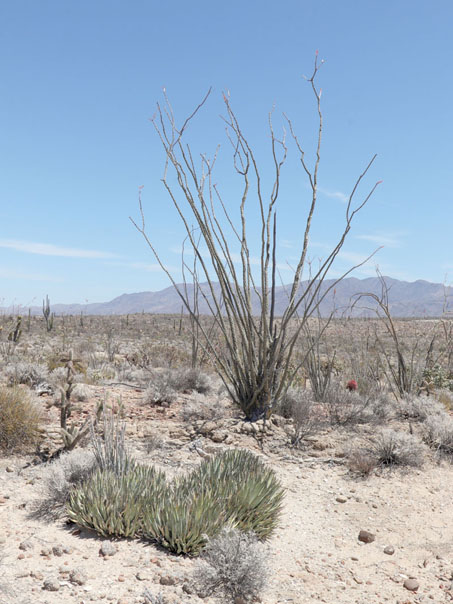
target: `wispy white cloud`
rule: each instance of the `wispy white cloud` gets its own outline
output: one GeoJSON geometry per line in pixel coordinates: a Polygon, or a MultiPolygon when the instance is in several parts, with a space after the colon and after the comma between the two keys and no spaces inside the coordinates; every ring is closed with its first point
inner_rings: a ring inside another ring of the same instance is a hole
{"type": "Polygon", "coordinates": [[[279,241],[279,246],[286,249],[294,249],[295,246],[294,245],[290,240],[283,239],[279,241]]]}
{"type": "Polygon", "coordinates": [[[105,252],[97,250],[91,250],[65,247],[57,246],[52,244],[10,239],[0,239],[0,248],[12,249],[18,251],[26,253],[49,256],[98,259],[115,258],[119,256],[109,252],[105,252]]]}
{"type": "Polygon", "coordinates": [[[19,271],[15,271],[10,269],[0,268],[0,278],[9,279],[21,280],[34,281],[39,281],[61,283],[65,280],[52,275],[41,274],[37,273],[24,273],[19,271]]]}
{"type": "Polygon", "coordinates": [[[401,240],[398,237],[398,235],[386,234],[376,233],[378,234],[370,234],[356,235],[355,238],[360,240],[369,241],[378,245],[387,247],[392,248],[398,248],[402,246],[401,240]]]}
{"type": "Polygon", "coordinates": [[[319,187],[318,188],[318,192],[329,198],[336,199],[342,202],[343,203],[347,203],[349,199],[349,195],[339,191],[333,191],[319,187]]]}
{"type": "MultiPolygon", "coordinates": [[[[109,262],[108,265],[113,266],[123,267],[138,270],[142,270],[146,272],[154,272],[156,273],[164,271],[158,263],[132,262],[109,262]]],[[[168,270],[172,272],[180,269],[181,268],[169,265],[165,265],[168,270]]]]}

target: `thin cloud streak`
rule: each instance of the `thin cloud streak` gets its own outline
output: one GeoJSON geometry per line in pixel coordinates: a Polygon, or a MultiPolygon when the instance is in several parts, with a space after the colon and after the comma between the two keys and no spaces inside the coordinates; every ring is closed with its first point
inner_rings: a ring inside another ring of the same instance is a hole
{"type": "Polygon", "coordinates": [[[0,268],[0,278],[8,279],[21,280],[44,282],[62,283],[66,280],[50,275],[41,274],[33,273],[27,273],[17,272],[13,270],[8,269],[0,268]]]}
{"type": "Polygon", "coordinates": [[[91,250],[72,248],[68,248],[45,243],[32,242],[10,239],[0,239],[0,248],[11,249],[22,252],[39,255],[63,257],[99,259],[116,258],[118,255],[97,250],[91,250]]]}
{"type": "Polygon", "coordinates": [[[318,186],[318,191],[323,195],[330,198],[339,200],[343,203],[347,203],[349,199],[349,195],[339,191],[330,191],[326,189],[319,187],[318,186]]]}
{"type": "Polygon", "coordinates": [[[369,235],[363,234],[365,235],[359,235],[355,236],[356,239],[373,242],[381,246],[393,248],[399,248],[402,246],[400,241],[395,238],[397,237],[390,235],[382,235],[378,234],[374,235],[369,235]]]}
{"type": "MultiPolygon", "coordinates": [[[[113,266],[129,268],[138,270],[142,270],[146,272],[154,272],[152,273],[164,272],[160,265],[157,263],[153,263],[151,264],[143,262],[110,262],[106,264],[109,266],[113,266]]],[[[181,267],[176,267],[169,265],[165,265],[169,271],[177,271],[181,267]]]]}

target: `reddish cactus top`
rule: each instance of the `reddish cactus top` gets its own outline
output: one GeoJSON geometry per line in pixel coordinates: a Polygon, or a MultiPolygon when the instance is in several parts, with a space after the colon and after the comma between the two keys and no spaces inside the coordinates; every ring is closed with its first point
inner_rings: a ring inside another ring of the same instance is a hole
{"type": "Polygon", "coordinates": [[[350,391],[354,391],[358,389],[358,385],[356,381],[354,380],[349,380],[346,385],[346,388],[350,391]]]}

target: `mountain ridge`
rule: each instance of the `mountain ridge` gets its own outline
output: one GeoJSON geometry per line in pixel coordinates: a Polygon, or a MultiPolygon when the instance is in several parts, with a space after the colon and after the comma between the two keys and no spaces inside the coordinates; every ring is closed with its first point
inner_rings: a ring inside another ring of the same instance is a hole
{"type": "MultiPolygon", "coordinates": [[[[140,313],[163,314],[180,314],[183,304],[173,285],[155,292],[147,291],[122,294],[109,301],[86,304],[51,304],[51,310],[57,315],[120,315],[140,313]]],[[[393,317],[438,317],[443,315],[448,308],[448,301],[453,302],[453,288],[419,279],[413,282],[402,281],[388,277],[382,277],[388,289],[389,309],[393,317]]],[[[348,277],[337,283],[325,297],[320,306],[321,315],[327,316],[336,309],[335,316],[344,316],[364,317],[375,316],[376,302],[370,297],[362,296],[348,314],[348,309],[360,294],[369,293],[380,297],[383,282],[377,277],[370,277],[363,279],[348,277]]],[[[281,315],[286,307],[288,286],[278,286],[276,290],[275,309],[277,315],[281,315]]],[[[210,314],[209,307],[202,295],[199,304],[201,314],[210,314]]],[[[321,295],[336,282],[333,278],[322,283],[321,295]]],[[[15,314],[28,313],[29,307],[20,306],[13,309],[15,314]]],[[[254,293],[252,300],[254,312],[259,312],[258,296],[254,293]]],[[[29,310],[33,315],[41,314],[43,308],[33,305],[29,310]]],[[[207,297],[211,298],[208,285],[204,283],[199,285],[207,297]]],[[[188,284],[189,300],[193,292],[193,285],[188,284]]],[[[4,313],[12,312],[11,307],[1,309],[4,313]]],[[[308,282],[302,282],[300,292],[304,290],[308,282]]],[[[220,292],[218,283],[214,283],[215,291],[220,292]]]]}

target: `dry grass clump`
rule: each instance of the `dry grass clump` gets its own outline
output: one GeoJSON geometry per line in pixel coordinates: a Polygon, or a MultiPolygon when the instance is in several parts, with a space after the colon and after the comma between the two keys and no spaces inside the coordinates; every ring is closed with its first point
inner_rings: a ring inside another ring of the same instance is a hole
{"type": "Polygon", "coordinates": [[[178,392],[196,392],[200,394],[206,394],[211,391],[212,385],[210,377],[197,369],[188,368],[170,369],[154,370],[150,374],[148,387],[145,392],[143,403],[153,405],[168,405],[175,401],[178,392]]]}
{"type": "Polygon", "coordinates": [[[342,382],[331,382],[326,390],[322,403],[332,424],[337,425],[342,425],[375,422],[387,419],[390,414],[391,406],[388,395],[384,392],[380,391],[372,392],[365,395],[361,395],[358,390],[348,390],[342,382]]]}
{"type": "Polygon", "coordinates": [[[424,462],[426,449],[422,442],[414,435],[396,431],[392,429],[383,429],[371,440],[369,445],[364,447],[352,450],[349,456],[349,466],[351,470],[362,475],[367,475],[377,467],[418,467],[422,466],[424,462]]]}
{"type": "Polygon", "coordinates": [[[212,389],[212,382],[210,377],[197,368],[182,368],[180,369],[170,370],[171,382],[174,389],[179,392],[182,391],[194,391],[203,394],[209,393],[212,389]]]}
{"type": "Polygon", "coordinates": [[[0,387],[0,450],[4,452],[22,452],[37,444],[39,437],[39,432],[41,424],[41,414],[39,409],[32,399],[27,391],[22,388],[17,387],[0,387]]]}
{"type": "Polygon", "coordinates": [[[424,431],[424,439],[430,447],[441,453],[444,453],[449,455],[453,454],[453,418],[444,411],[432,415],[427,418],[423,425],[424,431]]]}
{"type": "Polygon", "coordinates": [[[222,597],[224,602],[234,602],[238,599],[249,601],[257,598],[267,582],[268,573],[266,555],[266,549],[253,533],[243,533],[235,529],[224,529],[218,536],[210,540],[202,555],[202,559],[195,569],[195,577],[197,588],[203,596],[215,595],[222,597]]]}
{"type": "Polygon", "coordinates": [[[90,476],[96,466],[95,458],[93,453],[86,450],[78,449],[65,453],[46,467],[43,474],[42,491],[40,500],[35,503],[31,516],[35,518],[43,519],[49,521],[63,517],[65,514],[65,507],[69,499],[71,491],[75,486],[80,484],[90,476]]]}
{"type": "Polygon", "coordinates": [[[420,422],[424,422],[429,416],[444,412],[445,412],[445,406],[433,397],[425,395],[421,395],[417,396],[412,394],[407,394],[404,398],[395,402],[395,408],[396,416],[402,419],[420,422]]]}
{"type": "Polygon", "coordinates": [[[293,419],[293,430],[291,434],[291,440],[293,445],[297,445],[306,436],[313,433],[319,423],[315,418],[313,411],[313,399],[311,391],[306,389],[293,387],[289,389],[282,398],[276,412],[288,419],[293,419]]]}
{"type": "Polygon", "coordinates": [[[351,450],[348,457],[348,464],[349,468],[353,473],[363,477],[367,476],[377,468],[377,461],[375,457],[369,449],[365,447],[362,447],[351,450]]]}
{"type": "Polygon", "coordinates": [[[420,440],[416,436],[390,429],[384,429],[375,437],[372,446],[372,451],[379,466],[401,466],[420,467],[424,462],[425,448],[420,440]]]}
{"type": "Polygon", "coordinates": [[[174,387],[171,377],[171,372],[168,370],[160,372],[153,372],[153,375],[145,392],[142,401],[146,405],[161,405],[168,406],[176,400],[177,396],[177,392],[174,387]]]}

